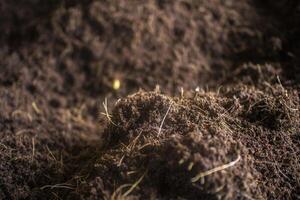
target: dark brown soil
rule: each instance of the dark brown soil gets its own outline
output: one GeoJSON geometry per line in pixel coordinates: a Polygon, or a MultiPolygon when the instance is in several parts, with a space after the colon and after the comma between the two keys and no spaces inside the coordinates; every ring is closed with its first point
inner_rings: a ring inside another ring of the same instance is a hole
{"type": "Polygon", "coordinates": [[[105,194],[109,196],[116,194],[121,197],[129,190],[128,183],[132,184],[142,176],[144,180],[132,195],[137,198],[154,198],[171,199],[180,197],[186,199],[272,199],[297,198],[299,187],[299,162],[296,154],[299,150],[299,97],[292,92],[284,89],[282,85],[276,84],[260,90],[252,86],[230,86],[216,92],[188,92],[177,98],[171,98],[155,92],[140,92],[118,101],[112,114],[111,123],[104,132],[104,140],[107,145],[104,150],[99,153],[101,156],[93,162],[94,166],[87,167],[90,178],[87,183],[91,186],[90,191],[86,193],[86,188],[79,190],[78,195],[86,194],[93,199],[105,194]],[[191,179],[199,173],[231,162],[237,159],[241,157],[236,166],[223,172],[218,172],[202,179],[199,183],[192,183],[191,179]],[[95,182],[101,180],[102,184],[98,188],[95,182]]]}
{"type": "Polygon", "coordinates": [[[300,107],[299,103],[300,79],[300,13],[300,5],[296,0],[266,1],[234,0],[193,1],[151,0],[143,2],[123,0],[119,1],[73,0],[57,1],[27,0],[0,1],[0,4],[0,94],[0,199],[300,199],[300,164],[298,155],[300,150],[300,107]],[[206,172],[212,172],[198,179],[197,175],[206,172]],[[114,85],[116,81],[120,81],[120,89],[114,85]],[[106,98],[109,103],[102,105],[106,98]]]}

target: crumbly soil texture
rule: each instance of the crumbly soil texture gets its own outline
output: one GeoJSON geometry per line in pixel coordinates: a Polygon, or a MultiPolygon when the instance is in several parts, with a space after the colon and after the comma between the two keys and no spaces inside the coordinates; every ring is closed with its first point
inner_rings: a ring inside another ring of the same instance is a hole
{"type": "Polygon", "coordinates": [[[105,200],[132,199],[300,199],[300,6],[298,0],[261,1],[257,0],[213,0],[209,1],[175,0],[148,0],[144,1],[110,0],[52,0],[0,1],[0,200],[25,199],[101,199],[105,200]]]}

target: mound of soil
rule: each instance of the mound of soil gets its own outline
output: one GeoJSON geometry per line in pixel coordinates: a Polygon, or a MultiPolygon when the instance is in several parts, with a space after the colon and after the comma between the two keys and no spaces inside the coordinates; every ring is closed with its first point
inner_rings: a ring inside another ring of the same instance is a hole
{"type": "Polygon", "coordinates": [[[243,0],[238,2],[233,0],[193,1],[148,0],[142,4],[138,1],[54,0],[50,1],[34,0],[0,1],[1,18],[0,23],[0,140],[0,199],[24,199],[125,198],[213,198],[229,199],[252,198],[287,199],[299,198],[299,122],[299,46],[299,3],[295,0],[272,2],[243,0]],[[194,182],[197,175],[222,167],[226,169],[207,175],[194,182]],[[109,103],[99,110],[99,106],[106,98],[109,103]],[[140,88],[151,91],[157,88],[154,92],[137,92],[140,88]],[[99,112],[103,112],[105,116],[99,122],[99,112]],[[121,83],[115,88],[115,82],[121,83]],[[159,84],[163,94],[159,92],[159,84]],[[198,92],[190,92],[196,88],[198,92]]]}
{"type": "Polygon", "coordinates": [[[90,189],[87,194],[87,186],[79,186],[85,188],[79,191],[79,195],[86,194],[92,199],[96,199],[104,195],[115,196],[122,198],[131,194],[132,198],[145,199],[172,199],[176,198],[193,199],[245,199],[250,198],[257,199],[266,198],[270,199],[277,198],[281,199],[287,197],[291,199],[296,198],[299,187],[299,167],[298,158],[294,153],[299,152],[299,140],[297,139],[299,131],[299,97],[285,90],[281,85],[274,85],[262,91],[253,87],[242,85],[238,87],[230,87],[218,92],[188,92],[179,97],[172,98],[156,92],[140,92],[118,101],[112,113],[109,126],[104,132],[104,136],[107,147],[99,153],[99,157],[88,170],[92,175],[87,180],[90,189]],[[225,168],[198,179],[196,174],[203,173],[230,165],[229,169],[225,168]],[[97,186],[96,181],[101,181],[101,185],[97,186]],[[134,186],[135,191],[130,190],[134,186]]]}

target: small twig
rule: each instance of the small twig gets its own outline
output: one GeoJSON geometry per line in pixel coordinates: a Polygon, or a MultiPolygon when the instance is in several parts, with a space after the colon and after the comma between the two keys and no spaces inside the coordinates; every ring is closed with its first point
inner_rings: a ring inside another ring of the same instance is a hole
{"type": "Polygon", "coordinates": [[[47,144],[46,147],[46,148],[52,157],[56,162],[58,162],[56,158],[50,149],[49,148],[47,144]]]}
{"type": "Polygon", "coordinates": [[[140,133],[138,135],[127,147],[129,147],[130,151],[131,150],[135,147],[137,141],[141,135],[142,133],[142,131],[140,131],[140,133]]]}
{"type": "Polygon", "coordinates": [[[132,185],[128,184],[125,184],[123,185],[122,185],[114,191],[110,198],[110,200],[115,200],[119,199],[118,196],[119,198],[119,194],[121,190],[132,185]]]}
{"type": "Polygon", "coordinates": [[[183,87],[180,88],[181,98],[185,97],[184,96],[184,91],[183,87]]]}
{"type": "Polygon", "coordinates": [[[125,157],[125,155],[123,155],[120,160],[118,164],[117,163],[117,167],[120,167],[125,157]]]}
{"type": "Polygon", "coordinates": [[[198,175],[191,179],[191,180],[193,183],[198,181],[200,179],[206,176],[210,175],[219,171],[221,171],[233,166],[241,159],[240,155],[238,155],[237,159],[227,164],[222,165],[207,171],[199,173],[198,175]]]}
{"type": "Polygon", "coordinates": [[[108,121],[112,123],[113,125],[118,126],[112,121],[111,117],[113,117],[109,114],[108,109],[108,107],[107,98],[104,99],[106,100],[102,103],[105,111],[105,113],[101,112],[101,114],[107,117],[108,121]]]}
{"type": "Polygon", "coordinates": [[[151,143],[147,143],[138,148],[138,152],[139,151],[148,146],[153,145],[151,143]]]}
{"type": "Polygon", "coordinates": [[[278,82],[280,86],[283,91],[285,90],[282,84],[279,76],[277,74],[277,78],[276,76],[278,82]]]}
{"type": "Polygon", "coordinates": [[[37,114],[41,114],[41,111],[38,107],[36,103],[37,102],[32,102],[32,106],[34,110],[37,114]]]}
{"type": "Polygon", "coordinates": [[[51,192],[57,199],[61,200],[63,199],[59,197],[56,193],[52,192],[51,192]]]}
{"type": "Polygon", "coordinates": [[[75,188],[69,186],[73,186],[69,184],[67,184],[61,183],[63,184],[50,185],[46,185],[40,188],[42,190],[46,189],[47,188],[53,189],[57,188],[68,189],[72,190],[75,188]]]}
{"type": "Polygon", "coordinates": [[[0,143],[0,147],[1,145],[4,149],[8,149],[8,147],[2,143],[0,143]]]}
{"type": "Polygon", "coordinates": [[[159,136],[160,136],[162,128],[162,127],[167,116],[171,108],[172,104],[171,102],[165,115],[166,116],[164,116],[159,128],[158,135],[159,136]]]}
{"type": "Polygon", "coordinates": [[[147,172],[147,170],[135,183],[131,186],[129,190],[122,195],[124,197],[128,196],[141,182],[145,176],[147,172]]]}
{"type": "Polygon", "coordinates": [[[33,136],[32,141],[32,160],[34,160],[35,154],[35,139],[33,136]]]}
{"type": "Polygon", "coordinates": [[[188,171],[191,171],[194,165],[194,164],[195,163],[191,162],[188,167],[188,171]]]}
{"type": "MultiPolygon", "coordinates": [[[[124,147],[127,149],[128,153],[132,153],[131,152],[134,148],[138,139],[140,136],[142,132],[141,130],[140,132],[136,138],[127,146],[124,147]]],[[[121,158],[117,166],[120,167],[125,157],[125,153],[121,158]]]]}

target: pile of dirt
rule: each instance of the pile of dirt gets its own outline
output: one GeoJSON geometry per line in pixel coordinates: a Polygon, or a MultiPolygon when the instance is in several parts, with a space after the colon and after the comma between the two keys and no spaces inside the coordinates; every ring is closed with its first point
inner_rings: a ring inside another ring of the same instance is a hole
{"type": "Polygon", "coordinates": [[[248,157],[247,150],[239,143],[233,140],[226,124],[220,122],[220,116],[224,113],[225,109],[219,106],[216,99],[210,94],[193,93],[191,97],[173,98],[154,92],[147,93],[139,92],[118,102],[112,114],[111,123],[104,133],[108,147],[98,157],[89,173],[93,174],[87,184],[91,185],[90,190],[84,189],[79,191],[80,195],[86,194],[90,197],[83,196],[83,198],[97,199],[105,194],[119,198],[125,197],[129,194],[136,198],[164,198],[168,199],[181,197],[190,199],[215,198],[229,199],[242,197],[243,195],[248,196],[260,195],[256,186],[251,184],[254,176],[258,176],[248,157]],[[211,169],[232,162],[237,162],[237,167],[222,173],[214,173],[199,179],[197,175],[211,169]],[[96,187],[95,182],[99,181],[99,177],[102,182],[102,187],[96,187]],[[133,192],[131,187],[137,183],[133,192]]]}
{"type": "Polygon", "coordinates": [[[181,97],[172,98],[156,92],[139,92],[117,102],[108,127],[104,132],[106,148],[98,153],[99,157],[82,173],[88,175],[87,182],[80,186],[78,194],[85,198],[97,199],[106,195],[122,199],[129,196],[134,199],[172,199],[176,198],[193,199],[239,199],[284,198],[293,199],[298,197],[300,184],[299,175],[300,164],[296,154],[299,150],[299,97],[278,84],[268,87],[264,90],[260,90],[254,87],[244,85],[225,88],[218,92],[191,92],[183,93],[181,97]]]}

